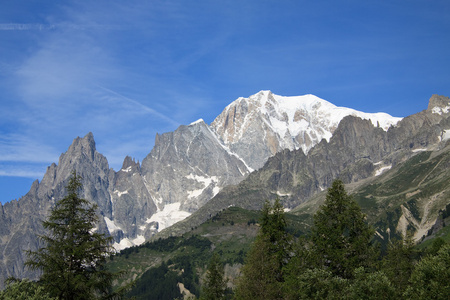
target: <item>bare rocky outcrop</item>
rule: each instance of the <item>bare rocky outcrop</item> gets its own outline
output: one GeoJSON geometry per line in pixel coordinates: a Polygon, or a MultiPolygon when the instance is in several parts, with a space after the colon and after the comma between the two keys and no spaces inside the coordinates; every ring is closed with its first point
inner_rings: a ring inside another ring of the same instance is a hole
{"type": "Polygon", "coordinates": [[[202,120],[187,126],[181,126],[175,131],[156,136],[154,147],[150,153],[142,162],[142,174],[145,179],[146,186],[159,209],[163,210],[167,204],[180,203],[180,209],[191,213],[195,211],[220,191],[225,186],[237,183],[250,173],[244,161],[222,145],[206,123],[202,120]]]}

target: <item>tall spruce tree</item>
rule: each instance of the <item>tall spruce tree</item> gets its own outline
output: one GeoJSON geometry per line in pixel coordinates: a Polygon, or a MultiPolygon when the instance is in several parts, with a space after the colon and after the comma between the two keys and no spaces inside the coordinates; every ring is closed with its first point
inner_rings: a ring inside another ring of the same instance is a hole
{"type": "Polygon", "coordinates": [[[283,299],[284,267],[288,262],[291,252],[291,237],[286,231],[286,221],[283,208],[278,198],[277,199],[272,207],[267,201],[262,210],[261,228],[247,256],[245,264],[242,269],[242,275],[239,279],[236,294],[236,299],[283,299]]]}
{"type": "Polygon", "coordinates": [[[354,274],[354,270],[359,267],[371,267],[376,257],[376,252],[371,242],[375,231],[365,222],[365,216],[356,202],[345,190],[343,182],[335,179],[328,191],[324,205],[323,204],[314,216],[314,225],[311,236],[313,244],[313,249],[318,267],[323,267],[332,272],[333,274],[342,278],[352,278],[354,274]]]}
{"type": "Polygon", "coordinates": [[[36,282],[31,281],[27,279],[20,280],[13,278],[8,278],[5,282],[7,287],[2,291],[0,291],[0,300],[20,300],[24,299],[29,300],[56,300],[56,298],[50,297],[43,287],[36,282]]]}
{"type": "Polygon", "coordinates": [[[225,295],[227,286],[226,285],[226,281],[224,277],[224,267],[220,259],[219,255],[215,252],[212,257],[208,265],[201,299],[210,300],[216,300],[225,299],[225,295]]]}
{"type": "Polygon", "coordinates": [[[408,282],[410,278],[411,274],[414,269],[414,262],[417,255],[414,249],[414,242],[412,238],[412,234],[408,233],[404,240],[400,240],[394,241],[389,245],[387,255],[383,258],[382,265],[382,269],[396,289],[397,298],[400,298],[408,286],[408,282]]]}
{"type": "Polygon", "coordinates": [[[82,187],[81,178],[74,170],[67,186],[68,195],[56,203],[49,216],[43,223],[44,228],[49,232],[45,235],[39,236],[45,245],[37,251],[28,251],[29,259],[25,264],[32,269],[42,271],[40,282],[51,296],[61,299],[102,299],[117,296],[111,293],[111,282],[117,275],[105,270],[106,258],[112,251],[110,238],[93,230],[97,222],[96,205],[84,199],[80,198],[79,193],[82,187]]]}
{"type": "Polygon", "coordinates": [[[425,257],[415,266],[410,278],[409,285],[403,296],[406,299],[419,299],[423,300],[434,299],[449,299],[450,291],[450,244],[444,244],[437,253],[438,254],[425,257]]]}

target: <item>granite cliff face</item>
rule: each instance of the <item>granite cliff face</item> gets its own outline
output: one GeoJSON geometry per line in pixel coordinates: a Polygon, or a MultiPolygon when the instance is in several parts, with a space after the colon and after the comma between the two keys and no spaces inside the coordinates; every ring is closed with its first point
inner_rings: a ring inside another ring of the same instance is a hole
{"type": "Polygon", "coordinates": [[[159,210],[163,210],[166,205],[171,204],[179,205],[180,210],[191,213],[195,211],[215,195],[225,186],[237,183],[250,173],[244,161],[231,152],[221,144],[209,127],[202,119],[188,126],[181,126],[175,131],[156,136],[155,146],[147,157],[142,161],[142,174],[145,179],[146,186],[155,201],[159,210]]]}
{"type": "Polygon", "coordinates": [[[337,107],[315,96],[289,97],[276,96],[269,92],[261,92],[248,98],[240,98],[231,104],[209,126],[200,120],[187,126],[181,126],[175,131],[156,136],[154,147],[141,164],[130,157],[125,158],[121,169],[117,171],[110,169],[106,158],[96,151],[94,139],[91,133],[82,138],[77,138],[56,164],[49,166],[41,182],[35,181],[29,193],[20,199],[0,206],[0,286],[8,276],[33,277],[23,266],[25,249],[37,249],[39,242],[35,235],[43,233],[41,223],[56,200],[65,196],[65,186],[73,169],[83,178],[83,197],[99,205],[99,222],[97,230],[114,236],[116,250],[143,243],[156,233],[193,214],[190,219],[203,220],[196,212],[221,206],[210,202],[211,198],[222,199],[223,205],[241,205],[246,208],[260,208],[260,201],[275,193],[284,198],[287,208],[292,208],[328,186],[336,176],[346,174],[348,182],[371,176],[382,168],[401,160],[403,156],[399,154],[432,144],[446,136],[439,124],[447,115],[448,98],[434,99],[435,106],[413,118],[407,118],[386,132],[389,126],[400,121],[385,114],[366,114],[349,109],[337,107]],[[256,168],[259,172],[251,173],[256,168]]]}
{"type": "Polygon", "coordinates": [[[114,172],[110,177],[110,188],[109,188],[111,207],[112,207],[111,214],[105,215],[104,218],[108,228],[109,233],[115,237],[116,244],[116,248],[123,248],[142,243],[145,239],[153,235],[156,231],[155,224],[148,224],[144,222],[158,210],[152,198],[145,185],[144,179],[141,175],[141,168],[139,162],[135,162],[131,157],[126,157],[121,168],[118,172],[114,172]]]}

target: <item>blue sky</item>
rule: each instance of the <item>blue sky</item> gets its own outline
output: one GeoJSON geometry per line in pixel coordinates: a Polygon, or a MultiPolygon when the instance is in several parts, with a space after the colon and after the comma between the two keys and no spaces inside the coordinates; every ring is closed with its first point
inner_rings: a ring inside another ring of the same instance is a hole
{"type": "Polygon", "coordinates": [[[125,156],[130,155],[140,161],[151,151],[156,133],[172,131],[182,124],[188,124],[200,118],[209,123],[230,103],[241,96],[246,97],[265,89],[284,96],[314,94],[339,106],[345,106],[367,112],[386,112],[394,116],[406,116],[425,109],[432,93],[450,96],[450,1],[429,0],[419,1],[359,1],[287,1],[283,0],[231,1],[19,1],[3,1],[0,16],[0,201],[4,203],[24,195],[35,179],[41,180],[47,166],[58,161],[60,154],[66,151],[74,138],[93,132],[99,152],[107,157],[111,167],[118,171],[125,156]]]}

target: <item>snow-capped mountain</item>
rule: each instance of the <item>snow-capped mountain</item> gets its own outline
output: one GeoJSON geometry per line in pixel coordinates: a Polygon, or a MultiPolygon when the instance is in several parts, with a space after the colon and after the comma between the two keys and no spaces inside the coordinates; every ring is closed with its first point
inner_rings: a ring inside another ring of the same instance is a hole
{"type": "Polygon", "coordinates": [[[242,158],[251,168],[256,169],[261,168],[268,158],[283,149],[301,149],[306,153],[315,145],[323,139],[329,140],[341,120],[346,116],[351,115],[370,120],[374,126],[378,126],[386,130],[391,126],[395,124],[402,119],[393,117],[385,113],[366,113],[343,107],[338,107],[329,102],[312,95],[289,97],[278,96],[268,91],[262,91],[247,98],[240,98],[228,105],[220,115],[210,125],[221,141],[233,152],[242,158]]]}
{"type": "Polygon", "coordinates": [[[265,201],[279,197],[285,209],[292,209],[302,214],[306,230],[311,224],[311,217],[325,196],[323,192],[330,186],[334,179],[338,178],[349,185],[351,195],[360,186],[359,196],[355,196],[368,213],[369,222],[377,223],[377,235],[386,241],[399,234],[413,233],[416,240],[420,239],[436,226],[442,226],[442,219],[438,222],[439,213],[449,204],[448,189],[450,157],[450,98],[433,94],[429,101],[428,109],[404,118],[386,131],[382,127],[374,126],[374,122],[350,115],[343,118],[329,140],[322,140],[305,154],[303,150],[281,151],[269,158],[263,167],[253,172],[238,184],[226,187],[191,216],[158,234],[157,238],[180,235],[196,227],[228,207],[235,206],[246,209],[257,210],[262,208],[265,201]],[[323,197],[316,197],[320,192],[323,197]]]}
{"type": "Polygon", "coordinates": [[[40,245],[34,234],[42,232],[41,221],[55,201],[63,197],[68,179],[73,169],[83,177],[83,197],[98,204],[101,218],[97,230],[111,234],[114,238],[116,250],[142,243],[157,232],[187,217],[199,209],[226,186],[238,184],[253,171],[262,167],[269,157],[284,149],[302,149],[307,152],[323,139],[329,140],[341,120],[348,115],[360,116],[385,129],[401,120],[385,114],[367,114],[346,108],[339,108],[326,101],[311,95],[292,97],[277,96],[268,91],[262,91],[248,98],[240,98],[232,103],[209,125],[202,120],[181,126],[177,130],[156,136],[154,148],[140,164],[129,157],[125,158],[122,168],[116,172],[109,168],[107,159],[96,151],[93,135],[89,133],[83,138],[76,138],[66,153],[62,154],[58,163],[50,166],[41,182],[35,182],[27,195],[16,201],[0,206],[0,252],[8,255],[0,257],[1,264],[0,283],[9,276],[21,277],[25,274],[23,249],[34,250],[40,245]]]}
{"type": "Polygon", "coordinates": [[[181,126],[175,131],[156,136],[154,149],[143,161],[140,174],[144,177],[144,182],[158,209],[157,213],[146,220],[140,227],[148,229],[150,223],[156,223],[158,231],[171,225],[196,211],[220,191],[225,186],[238,183],[252,171],[261,167],[274,154],[284,149],[302,149],[305,153],[323,139],[329,140],[341,120],[346,116],[351,115],[371,120],[372,124],[387,130],[391,125],[395,125],[402,118],[396,118],[384,113],[370,114],[347,108],[338,107],[324,100],[312,95],[293,97],[284,97],[275,95],[269,91],[262,91],[247,98],[240,98],[228,105],[220,115],[209,126],[202,120],[196,121],[187,126],[181,126]]]}

